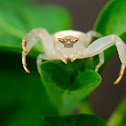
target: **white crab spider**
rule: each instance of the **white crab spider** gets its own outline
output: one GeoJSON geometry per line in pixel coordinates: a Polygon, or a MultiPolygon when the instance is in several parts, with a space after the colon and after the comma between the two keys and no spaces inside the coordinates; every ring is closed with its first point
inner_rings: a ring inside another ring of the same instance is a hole
{"type": "Polygon", "coordinates": [[[24,68],[27,73],[30,73],[26,66],[26,56],[34,45],[40,39],[45,52],[45,54],[40,54],[37,59],[37,66],[38,68],[42,61],[42,59],[48,60],[52,60],[57,59],[61,60],[65,63],[67,64],[67,60],[71,60],[72,62],[76,59],[80,59],[85,58],[92,57],[98,54],[99,54],[99,57],[100,61],[95,70],[97,72],[98,70],[104,62],[104,50],[114,45],[116,45],[121,63],[122,63],[118,79],[114,82],[114,84],[118,84],[122,77],[125,69],[126,63],[126,44],[116,35],[110,35],[103,37],[100,38],[91,43],[92,37],[93,36],[100,37],[100,34],[97,33],[93,31],[88,31],[90,32],[84,33],[79,31],[71,30],[67,30],[58,32],[52,35],[49,34],[46,30],[46,29],[41,28],[38,28],[34,29],[23,37],[22,44],[23,51],[22,52],[22,63],[24,68]],[[27,40],[28,42],[26,46],[26,44],[27,40]]]}

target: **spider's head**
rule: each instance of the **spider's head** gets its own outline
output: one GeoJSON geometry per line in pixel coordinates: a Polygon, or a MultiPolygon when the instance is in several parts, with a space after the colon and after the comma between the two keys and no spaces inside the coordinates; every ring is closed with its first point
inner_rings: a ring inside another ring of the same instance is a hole
{"type": "Polygon", "coordinates": [[[72,48],[75,43],[80,39],[78,38],[66,39],[58,38],[59,42],[61,42],[64,46],[64,48],[72,48]]]}
{"type": "Polygon", "coordinates": [[[58,49],[60,50],[61,54],[61,60],[65,63],[67,64],[67,61],[70,60],[71,60],[72,63],[76,58],[76,54],[77,50],[76,45],[75,43],[79,42],[79,38],[78,38],[74,36],[65,36],[61,38],[58,38],[58,42],[56,46],[56,47],[60,47],[58,49]]]}

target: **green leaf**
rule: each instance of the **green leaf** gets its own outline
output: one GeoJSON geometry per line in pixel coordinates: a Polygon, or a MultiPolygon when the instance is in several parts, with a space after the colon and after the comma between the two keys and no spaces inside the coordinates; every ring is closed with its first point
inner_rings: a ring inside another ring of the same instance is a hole
{"type": "Polygon", "coordinates": [[[125,115],[121,123],[121,126],[126,126],[126,115],[125,115]]]}
{"type": "MultiPolygon", "coordinates": [[[[0,118],[0,126],[6,125],[13,126],[32,126],[30,125],[40,126],[42,122],[41,117],[43,116],[56,115],[57,111],[55,107],[52,103],[44,87],[42,86],[38,72],[36,69],[36,63],[35,59],[30,59],[32,58],[27,57],[28,66],[32,72],[30,74],[26,74],[22,67],[21,60],[21,53],[22,49],[21,44],[21,40],[24,34],[25,34],[34,28],[39,27],[45,27],[50,33],[57,32],[57,30],[62,30],[70,28],[70,19],[68,14],[66,10],[58,6],[43,6],[35,7],[28,4],[23,3],[19,0],[16,3],[15,0],[6,2],[2,0],[0,3],[0,53],[1,57],[0,70],[0,118]],[[55,19],[49,20],[53,15],[55,19]],[[50,22],[55,21],[54,23],[50,22]]],[[[43,53],[43,49],[39,47],[41,46],[38,42],[32,50],[30,54],[32,57],[37,56],[38,53],[43,53]]]]}
{"type": "MultiPolygon", "coordinates": [[[[125,41],[126,39],[126,13],[126,9],[125,4],[126,6],[126,1],[124,0],[111,0],[102,10],[94,26],[94,30],[100,33],[104,36],[112,34],[115,34],[119,36],[125,41]]],[[[106,50],[105,51],[105,62],[107,62],[110,58],[114,52],[116,48],[115,46],[114,46],[106,50]]],[[[98,63],[98,58],[94,58],[97,60],[96,62],[98,63]]]]}
{"type": "Polygon", "coordinates": [[[51,34],[61,30],[66,30],[70,28],[71,27],[70,16],[70,14],[69,16],[67,10],[59,6],[55,6],[50,5],[46,6],[37,6],[33,8],[34,7],[29,7],[29,10],[27,7],[24,13],[26,13],[29,24],[32,27],[30,28],[43,27],[47,29],[50,34],[51,32],[51,34]]]}
{"type": "Polygon", "coordinates": [[[33,64],[31,64],[31,74],[26,74],[22,67],[20,55],[9,53],[1,53],[0,52],[2,61],[0,65],[0,118],[0,126],[4,126],[1,124],[9,124],[9,126],[32,126],[30,125],[40,126],[41,122],[42,122],[41,117],[43,116],[56,115],[57,113],[55,107],[50,101],[50,99],[46,92],[45,88],[42,86],[38,72],[36,69],[36,63],[34,59],[28,58],[28,61],[33,64]]]}
{"type": "Polygon", "coordinates": [[[81,100],[86,98],[100,83],[101,82],[101,78],[99,74],[93,71],[88,71],[78,72],[69,71],[72,69],[76,68],[76,62],[75,64],[65,65],[66,64],[59,62],[61,61],[55,61],[53,62],[45,62],[41,64],[40,68],[41,74],[40,72],[42,82],[47,90],[51,98],[53,103],[57,108],[60,114],[61,113],[67,113],[73,110],[81,100]],[[75,75],[71,74],[74,73],[75,75]]]}
{"type": "Polygon", "coordinates": [[[62,116],[52,117],[45,117],[44,119],[47,123],[46,122],[46,126],[106,126],[105,122],[101,119],[98,117],[94,115],[82,114],[79,114],[75,115],[62,116]]]}
{"type": "Polygon", "coordinates": [[[93,110],[88,99],[84,100],[83,99],[79,105],[79,109],[80,113],[89,114],[94,114],[93,110]]]}
{"type": "MultiPolygon", "coordinates": [[[[70,29],[71,25],[70,17],[67,11],[63,8],[58,6],[50,5],[43,6],[37,5],[39,6],[25,5],[25,4],[20,7],[20,4],[17,6],[14,4],[1,3],[0,14],[0,47],[4,47],[3,51],[10,51],[12,50],[7,47],[9,47],[13,49],[14,48],[21,48],[21,40],[24,35],[32,30],[32,29],[40,27],[46,28],[49,33],[51,34],[56,32],[62,30],[70,29]],[[5,48],[6,47],[8,48],[5,48]]],[[[38,43],[33,47],[34,53],[36,53],[37,54],[41,52],[42,53],[44,52],[43,48],[40,48],[40,43],[38,43]]],[[[14,51],[17,53],[16,49],[14,51]]]]}
{"type": "Polygon", "coordinates": [[[98,32],[103,33],[101,34],[106,35],[113,34],[120,35],[124,32],[126,32],[126,9],[125,4],[126,6],[126,1],[124,0],[111,0],[102,10],[96,22],[94,29],[98,32]]]}
{"type": "MultiPolygon", "coordinates": [[[[15,4],[19,6],[19,3],[20,5],[28,3],[28,1],[30,1],[30,0],[12,0],[10,1],[10,0],[6,0],[6,1],[2,0],[0,2],[2,3],[6,3],[6,4],[15,4]]],[[[31,1],[33,1],[31,0],[31,1]]]]}
{"type": "Polygon", "coordinates": [[[85,69],[88,70],[94,70],[95,69],[94,64],[93,58],[92,58],[88,59],[88,60],[85,65],[85,69]]]}

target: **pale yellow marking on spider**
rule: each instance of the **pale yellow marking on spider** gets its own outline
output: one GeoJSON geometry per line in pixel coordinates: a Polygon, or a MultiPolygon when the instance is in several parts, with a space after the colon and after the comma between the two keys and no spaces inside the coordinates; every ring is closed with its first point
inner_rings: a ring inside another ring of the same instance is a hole
{"type": "Polygon", "coordinates": [[[52,60],[57,59],[61,60],[65,63],[67,64],[67,60],[71,60],[72,62],[77,59],[80,59],[92,57],[98,54],[99,54],[99,58],[100,62],[98,64],[95,69],[96,72],[98,72],[99,68],[103,65],[104,61],[104,50],[114,45],[116,45],[120,60],[122,64],[121,67],[120,71],[119,76],[115,82],[114,83],[114,84],[118,84],[122,77],[124,73],[126,64],[126,45],[121,39],[121,38],[114,34],[103,37],[99,36],[101,35],[99,34],[94,31],[90,31],[86,33],[80,32],[81,31],[69,30],[61,31],[51,35],[46,31],[46,29],[41,28],[38,28],[34,29],[23,37],[22,44],[23,51],[22,52],[22,63],[26,73],[30,73],[26,66],[26,56],[34,45],[40,39],[45,52],[45,54],[40,54],[37,59],[37,68],[42,63],[42,59],[48,60],[52,60]],[[93,36],[100,37],[102,38],[100,38],[91,43],[92,39],[93,36]],[[26,44],[27,40],[29,42],[26,44]]]}

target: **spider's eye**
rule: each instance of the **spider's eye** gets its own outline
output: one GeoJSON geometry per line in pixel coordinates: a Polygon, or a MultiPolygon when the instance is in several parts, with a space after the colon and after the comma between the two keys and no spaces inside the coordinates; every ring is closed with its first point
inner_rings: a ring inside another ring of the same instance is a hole
{"type": "Polygon", "coordinates": [[[58,39],[62,44],[64,41],[64,40],[59,38],[58,39]]]}
{"type": "Polygon", "coordinates": [[[75,38],[73,42],[77,42],[79,39],[80,38],[76,38],[76,40],[75,38]]]}

